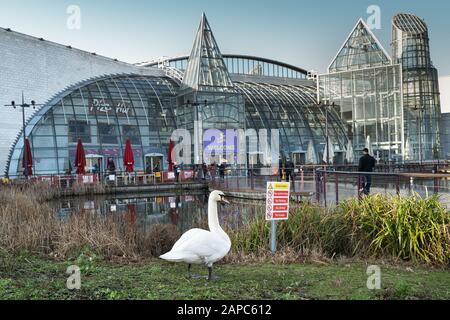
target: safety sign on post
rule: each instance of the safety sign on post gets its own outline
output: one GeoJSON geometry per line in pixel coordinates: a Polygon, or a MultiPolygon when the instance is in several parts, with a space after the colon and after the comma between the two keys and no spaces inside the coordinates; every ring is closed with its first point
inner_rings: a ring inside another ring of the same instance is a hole
{"type": "Polygon", "coordinates": [[[267,186],[266,205],[266,220],[271,222],[271,250],[274,254],[277,250],[277,221],[282,220],[288,220],[289,216],[290,188],[290,182],[268,182],[267,186]]]}
{"type": "Polygon", "coordinates": [[[266,212],[266,221],[288,220],[289,216],[290,185],[290,182],[268,182],[267,187],[266,212]]]}

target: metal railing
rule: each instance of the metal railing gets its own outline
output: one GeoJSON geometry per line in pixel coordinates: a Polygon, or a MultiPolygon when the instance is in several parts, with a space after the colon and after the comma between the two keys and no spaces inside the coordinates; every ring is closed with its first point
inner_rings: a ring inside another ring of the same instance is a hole
{"type": "Polygon", "coordinates": [[[342,171],[322,169],[318,169],[315,173],[314,183],[317,202],[326,206],[330,204],[338,204],[342,200],[354,197],[361,198],[369,192],[366,185],[368,177],[370,185],[369,188],[371,193],[398,195],[410,195],[416,193],[424,197],[428,197],[432,194],[437,194],[441,195],[441,199],[445,204],[450,204],[450,192],[449,185],[450,175],[442,172],[437,173],[377,172],[366,172],[342,171]]]}
{"type": "Polygon", "coordinates": [[[140,186],[164,184],[189,183],[196,181],[195,176],[193,171],[188,170],[184,171],[181,171],[179,176],[172,172],[159,172],[148,174],[141,172],[135,172],[129,173],[120,171],[105,173],[69,174],[71,175],[51,174],[34,175],[26,179],[23,175],[17,176],[10,176],[7,178],[4,177],[0,179],[0,184],[15,184],[39,182],[46,182],[54,186],[60,187],[62,189],[70,189],[77,185],[93,186],[98,185],[113,187],[140,186]]]}

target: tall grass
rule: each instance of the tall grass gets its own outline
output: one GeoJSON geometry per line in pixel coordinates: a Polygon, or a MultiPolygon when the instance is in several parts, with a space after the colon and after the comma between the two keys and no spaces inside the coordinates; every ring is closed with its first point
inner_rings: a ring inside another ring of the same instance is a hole
{"type": "Polygon", "coordinates": [[[138,225],[129,222],[125,216],[115,215],[102,216],[83,211],[72,214],[66,221],[58,219],[54,211],[41,199],[52,198],[52,193],[45,189],[38,191],[33,187],[8,187],[0,189],[0,250],[11,252],[18,252],[26,250],[32,253],[42,253],[60,257],[70,257],[87,248],[98,254],[107,258],[118,257],[137,258],[143,256],[158,256],[171,248],[180,235],[176,227],[168,225],[155,225],[145,231],[140,230],[138,225]]]}
{"type": "Polygon", "coordinates": [[[441,205],[437,196],[424,199],[417,195],[410,197],[389,197],[378,195],[365,198],[361,201],[353,200],[346,201],[337,208],[337,212],[344,217],[347,223],[352,225],[355,254],[357,250],[366,250],[373,255],[380,256],[388,254],[404,260],[414,260],[427,263],[447,264],[450,260],[450,211],[441,205]]]}
{"type": "MultiPolygon", "coordinates": [[[[393,258],[437,265],[448,265],[450,261],[450,212],[440,204],[437,197],[423,199],[416,195],[412,197],[392,197],[380,195],[373,195],[362,200],[354,199],[343,202],[338,206],[328,210],[312,204],[305,205],[291,212],[289,221],[279,223],[277,235],[279,249],[294,255],[298,258],[319,254],[327,258],[339,256],[362,258],[393,258]]],[[[228,233],[232,239],[234,253],[240,255],[267,255],[270,239],[270,226],[264,219],[264,214],[254,216],[253,220],[237,229],[229,229],[228,233]]]]}
{"type": "MultiPolygon", "coordinates": [[[[348,200],[331,209],[325,209],[313,204],[305,204],[292,209],[289,221],[278,223],[278,247],[283,260],[292,261],[314,257],[332,258],[337,256],[361,258],[385,258],[389,257],[422,263],[441,265],[448,265],[450,261],[450,219],[449,210],[442,206],[436,196],[424,200],[417,195],[410,197],[395,197],[375,195],[360,200],[356,199],[348,200]]],[[[43,200],[53,198],[53,191],[33,186],[22,188],[9,187],[0,189],[0,250],[15,252],[26,250],[35,253],[44,253],[62,257],[71,257],[87,247],[96,254],[109,258],[116,257],[136,258],[149,256],[156,257],[168,251],[180,236],[180,231],[173,225],[155,225],[148,229],[144,229],[120,215],[98,215],[82,211],[73,214],[65,221],[58,219],[50,207],[43,200]]],[[[264,206],[257,207],[248,215],[239,215],[240,205],[230,209],[234,214],[224,218],[223,224],[232,241],[231,260],[248,257],[269,258],[270,224],[265,221],[264,206]]],[[[198,221],[193,221],[193,225],[207,229],[206,219],[197,217],[198,221]]]]}

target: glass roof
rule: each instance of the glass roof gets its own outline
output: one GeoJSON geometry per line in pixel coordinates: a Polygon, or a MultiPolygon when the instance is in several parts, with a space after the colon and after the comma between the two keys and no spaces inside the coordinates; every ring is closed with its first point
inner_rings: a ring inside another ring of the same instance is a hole
{"type": "Polygon", "coordinates": [[[204,13],[195,39],[193,48],[189,59],[187,68],[182,81],[181,91],[188,89],[199,91],[233,91],[233,85],[226,66],[205,14],[204,13]]]}
{"type": "Polygon", "coordinates": [[[329,68],[329,73],[343,71],[354,70],[390,64],[391,61],[389,56],[378,40],[376,38],[362,19],[360,19],[331,64],[329,68]]]}

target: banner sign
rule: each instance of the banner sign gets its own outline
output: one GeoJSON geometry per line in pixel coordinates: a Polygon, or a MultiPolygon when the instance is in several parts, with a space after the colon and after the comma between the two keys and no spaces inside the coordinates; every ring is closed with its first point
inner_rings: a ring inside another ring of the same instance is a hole
{"type": "Polygon", "coordinates": [[[106,101],[103,99],[94,99],[89,99],[88,104],[89,113],[92,114],[113,116],[115,112],[115,114],[120,117],[126,117],[133,116],[133,111],[132,106],[129,102],[113,100],[106,101]]]}
{"type": "Polygon", "coordinates": [[[267,182],[266,208],[266,221],[283,220],[288,220],[289,216],[290,185],[290,182],[267,182]]]}

